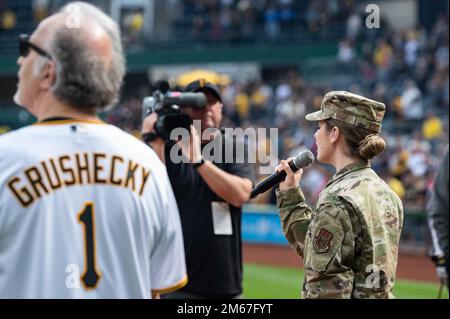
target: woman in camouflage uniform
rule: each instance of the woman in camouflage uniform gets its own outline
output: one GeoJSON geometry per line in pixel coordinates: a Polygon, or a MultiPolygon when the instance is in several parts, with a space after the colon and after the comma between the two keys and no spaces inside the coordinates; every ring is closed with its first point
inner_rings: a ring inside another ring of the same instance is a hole
{"type": "Polygon", "coordinates": [[[388,185],[371,169],[369,160],[384,150],[386,142],[378,135],[385,110],[385,105],[358,95],[343,91],[332,91],[325,95],[321,106],[321,110],[307,115],[306,120],[319,122],[315,136],[317,147],[317,161],[335,166],[336,173],[327,184],[320,194],[314,210],[307,205],[299,184],[303,171],[300,170],[294,174],[286,161],[281,161],[277,171],[286,170],[287,176],[277,190],[277,203],[280,209],[280,217],[284,233],[290,244],[304,260],[305,274],[303,289],[303,298],[393,298],[392,290],[394,285],[398,258],[398,247],[403,220],[403,209],[401,201],[388,185]]]}

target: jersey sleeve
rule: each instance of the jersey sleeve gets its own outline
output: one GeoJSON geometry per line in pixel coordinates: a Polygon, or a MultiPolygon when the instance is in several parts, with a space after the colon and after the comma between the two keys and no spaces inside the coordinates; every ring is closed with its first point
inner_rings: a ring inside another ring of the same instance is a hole
{"type": "Polygon", "coordinates": [[[184,247],[182,231],[179,213],[176,202],[166,171],[164,169],[164,174],[160,174],[157,182],[162,193],[159,214],[161,222],[161,226],[159,234],[156,238],[156,245],[150,255],[151,271],[150,276],[153,292],[165,293],[179,289],[187,284],[187,280],[184,247]]]}

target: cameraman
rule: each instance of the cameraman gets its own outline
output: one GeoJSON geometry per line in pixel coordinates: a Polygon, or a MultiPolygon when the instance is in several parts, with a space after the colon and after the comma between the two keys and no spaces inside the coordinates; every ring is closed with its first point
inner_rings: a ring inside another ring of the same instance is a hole
{"type": "MultiPolygon", "coordinates": [[[[241,223],[242,205],[249,199],[255,175],[254,167],[247,163],[239,164],[235,162],[237,145],[240,141],[233,140],[233,163],[225,163],[226,150],[223,146],[227,137],[218,129],[221,123],[223,106],[221,96],[217,87],[203,79],[199,79],[186,86],[185,92],[203,92],[207,98],[205,108],[186,107],[181,110],[193,119],[201,121],[201,133],[192,124],[190,130],[190,144],[181,146],[183,155],[189,162],[174,163],[170,157],[170,148],[176,144],[172,141],[165,141],[160,137],[148,142],[166,165],[168,173],[179,209],[182,225],[188,275],[188,283],[184,288],[161,297],[173,299],[236,298],[242,298],[242,262],[241,223]],[[202,158],[202,150],[205,145],[218,138],[222,140],[222,160],[218,163],[214,162],[211,157],[202,158]],[[217,128],[216,134],[207,139],[200,139],[203,132],[210,128],[217,128]]],[[[144,121],[142,134],[154,132],[157,114],[152,112],[144,121]]],[[[243,148],[247,153],[246,144],[243,148]]]]}

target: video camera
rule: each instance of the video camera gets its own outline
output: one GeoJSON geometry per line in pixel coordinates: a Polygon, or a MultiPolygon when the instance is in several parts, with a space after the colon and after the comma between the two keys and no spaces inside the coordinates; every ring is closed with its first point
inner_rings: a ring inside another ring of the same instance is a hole
{"type": "Polygon", "coordinates": [[[155,124],[155,129],[156,135],[160,136],[167,141],[170,139],[170,135],[173,129],[181,127],[186,129],[189,131],[192,120],[189,115],[180,112],[182,107],[191,107],[199,109],[206,107],[206,96],[202,93],[188,93],[169,91],[169,83],[164,80],[157,82],[155,90],[152,95],[143,99],[143,119],[151,113],[156,112],[158,116],[157,122],[155,124]]]}

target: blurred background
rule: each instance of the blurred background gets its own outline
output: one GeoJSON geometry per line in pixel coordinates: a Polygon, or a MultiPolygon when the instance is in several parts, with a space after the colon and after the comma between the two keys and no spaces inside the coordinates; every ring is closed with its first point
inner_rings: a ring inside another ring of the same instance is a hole
{"type": "MultiPolygon", "coordinates": [[[[139,136],[142,98],[152,94],[152,86],[159,79],[169,79],[173,89],[181,89],[189,82],[199,77],[204,77],[220,86],[225,106],[223,127],[279,128],[277,142],[260,136],[252,149],[265,149],[267,154],[277,154],[280,159],[295,155],[302,149],[315,150],[313,135],[315,128],[304,120],[304,115],[319,108],[323,95],[330,90],[346,90],[384,102],[387,107],[382,134],[389,148],[372,162],[372,166],[391,186],[402,199],[405,207],[405,218],[399,266],[399,278],[419,284],[416,289],[406,286],[399,297],[435,297],[437,292],[434,268],[427,256],[430,240],[426,217],[426,205],[437,165],[448,142],[449,86],[449,57],[448,0],[380,0],[376,1],[334,0],[95,0],[89,2],[95,4],[113,17],[120,25],[127,54],[127,73],[119,105],[102,116],[105,120],[139,136]],[[373,29],[367,24],[373,11],[367,9],[371,3],[379,6],[379,25],[373,29]]],[[[269,192],[257,198],[245,207],[243,219],[244,258],[245,262],[245,297],[282,298],[299,297],[301,275],[299,259],[287,245],[279,224],[273,193],[269,192]],[[289,267],[295,274],[283,279],[288,272],[273,266],[289,267]],[[269,291],[261,290],[261,284],[272,287],[269,291]],[[298,281],[290,280],[298,275],[298,281]]],[[[0,0],[0,134],[33,123],[35,118],[12,102],[17,81],[18,33],[31,33],[41,20],[69,1],[61,0],[0,0]]],[[[313,203],[333,171],[323,165],[315,164],[305,171],[302,186],[308,199],[313,203]]]]}

